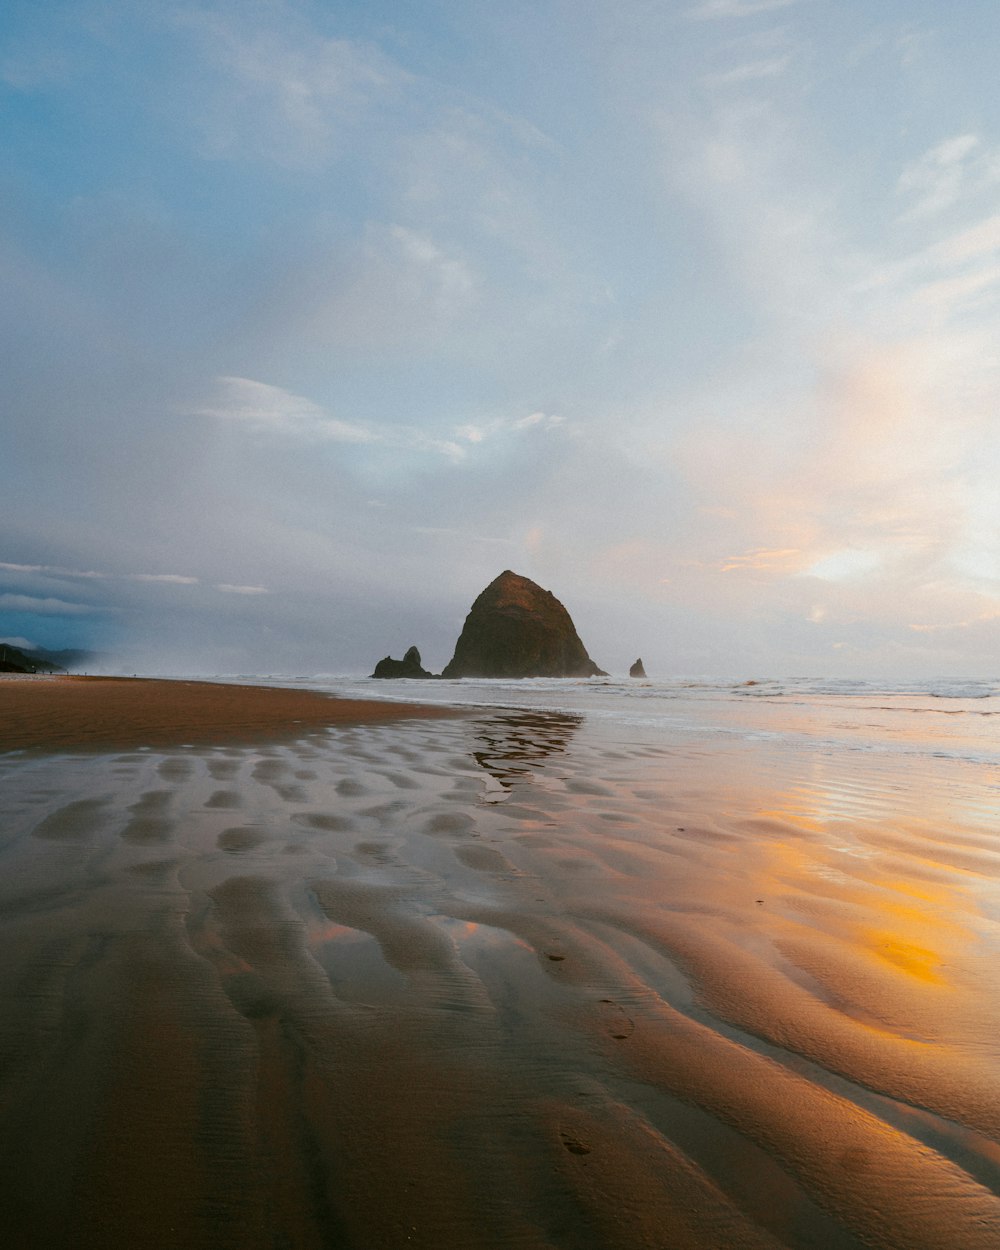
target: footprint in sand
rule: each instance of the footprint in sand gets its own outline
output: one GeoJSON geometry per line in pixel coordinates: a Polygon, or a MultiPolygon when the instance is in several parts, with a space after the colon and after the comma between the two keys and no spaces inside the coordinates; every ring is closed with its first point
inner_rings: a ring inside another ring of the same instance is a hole
{"type": "Polygon", "coordinates": [[[289,768],[283,760],[274,758],[267,758],[257,762],[251,770],[251,774],[254,779],[265,784],[269,784],[280,780],[287,775],[289,768]]]}
{"type": "Polygon", "coordinates": [[[455,849],[455,856],[468,867],[481,872],[503,875],[517,875],[517,869],[503,854],[489,847],[478,845],[464,845],[455,849]]]}
{"type": "Polygon", "coordinates": [[[220,849],[230,853],[236,854],[248,851],[261,844],[265,839],[264,834],[258,830],[248,827],[239,826],[226,829],[217,836],[217,844],[220,849]]]}
{"type": "Polygon", "coordinates": [[[620,1004],[609,998],[600,999],[601,1004],[603,1025],[613,1040],[627,1040],[635,1030],[635,1022],[624,1010],[620,1004]]]}
{"type": "Polygon", "coordinates": [[[138,801],[129,807],[130,820],[121,833],[123,840],[139,844],[167,841],[173,831],[174,823],[166,814],[173,797],[173,792],[169,790],[146,791],[138,801]]]}
{"type": "Polygon", "coordinates": [[[419,782],[407,775],[402,773],[385,771],[380,771],[378,775],[388,781],[398,789],[409,790],[419,790],[422,788],[419,782]]]}
{"type": "Polygon", "coordinates": [[[179,782],[188,780],[194,771],[194,766],[188,758],[171,757],[164,760],[157,766],[157,771],[164,780],[179,782]]]}
{"type": "Polygon", "coordinates": [[[296,804],[308,802],[309,798],[307,789],[299,784],[290,784],[268,783],[282,801],[289,804],[296,804]]]}
{"type": "Polygon", "coordinates": [[[205,803],[206,808],[221,809],[231,809],[240,807],[242,802],[241,796],[237,791],[227,790],[216,790],[205,803]]]}
{"type": "Polygon", "coordinates": [[[210,776],[214,779],[220,781],[226,781],[234,779],[240,770],[241,764],[239,760],[225,759],[211,759],[207,765],[210,776]]]}
{"type": "Polygon", "coordinates": [[[107,822],[107,811],[110,800],[106,798],[95,798],[68,803],[46,817],[33,830],[33,837],[48,840],[71,841],[89,837],[101,830],[107,822]]]}
{"type": "Polygon", "coordinates": [[[355,844],[354,851],[357,858],[363,862],[372,863],[382,866],[402,866],[402,861],[394,854],[390,843],[363,841],[355,844]]]}
{"type": "Polygon", "coordinates": [[[176,859],[163,859],[161,860],[147,861],[129,865],[125,871],[135,876],[153,883],[160,884],[164,883],[175,870],[180,861],[176,859]]]}
{"type": "Polygon", "coordinates": [[[313,829],[328,832],[341,832],[350,831],[355,824],[350,818],[331,813],[318,813],[300,812],[293,814],[292,819],[297,823],[313,829]]]}
{"type": "Polygon", "coordinates": [[[457,837],[470,833],[474,826],[475,822],[472,817],[464,813],[441,813],[430,818],[425,822],[424,832],[432,836],[457,837]]]}

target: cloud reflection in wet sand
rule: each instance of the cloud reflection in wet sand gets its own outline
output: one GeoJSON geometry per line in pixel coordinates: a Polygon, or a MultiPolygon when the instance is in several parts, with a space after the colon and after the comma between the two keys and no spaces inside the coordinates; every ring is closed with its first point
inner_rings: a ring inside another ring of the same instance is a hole
{"type": "Polygon", "coordinates": [[[639,726],[625,732],[571,716],[501,710],[472,719],[347,728],[292,746],[2,759],[4,823],[0,889],[0,1131],[4,1219],[21,1247],[203,1246],[680,1247],[986,1248],[1000,1244],[1000,1146],[997,855],[979,774],[961,760],[808,752],[770,742],[668,745],[639,726]]]}

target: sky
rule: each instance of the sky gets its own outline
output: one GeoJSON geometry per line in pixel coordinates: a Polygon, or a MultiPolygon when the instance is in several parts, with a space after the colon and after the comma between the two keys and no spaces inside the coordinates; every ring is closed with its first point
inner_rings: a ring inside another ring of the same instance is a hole
{"type": "Polygon", "coordinates": [[[1000,115],[1000,23],[986,0],[473,0],[5,0],[0,16],[0,500],[0,639],[23,646],[96,648],[110,670],[153,673],[362,673],[414,643],[435,672],[447,662],[472,599],[506,567],[537,580],[566,604],[593,659],[617,673],[641,655],[651,676],[995,676],[1000,668],[1000,115]]]}

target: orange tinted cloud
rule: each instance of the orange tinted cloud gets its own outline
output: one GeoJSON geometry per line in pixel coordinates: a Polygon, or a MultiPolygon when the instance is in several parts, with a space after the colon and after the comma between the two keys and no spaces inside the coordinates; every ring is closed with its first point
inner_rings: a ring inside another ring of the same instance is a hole
{"type": "Polygon", "coordinates": [[[801,563],[801,550],[797,548],[782,548],[774,549],[758,548],[737,556],[730,557],[719,566],[719,570],[723,572],[750,570],[773,570],[792,571],[798,569],[801,563]]]}

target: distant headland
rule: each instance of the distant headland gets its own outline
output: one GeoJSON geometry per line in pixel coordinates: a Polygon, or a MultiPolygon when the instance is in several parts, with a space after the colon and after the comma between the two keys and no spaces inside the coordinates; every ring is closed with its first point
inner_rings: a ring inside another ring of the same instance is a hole
{"type": "Polygon", "coordinates": [[[71,668],[83,663],[91,652],[79,649],[67,649],[56,651],[51,651],[40,648],[32,648],[30,652],[8,643],[1,643],[0,648],[0,672],[21,674],[66,672],[71,668]]]}

